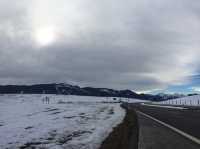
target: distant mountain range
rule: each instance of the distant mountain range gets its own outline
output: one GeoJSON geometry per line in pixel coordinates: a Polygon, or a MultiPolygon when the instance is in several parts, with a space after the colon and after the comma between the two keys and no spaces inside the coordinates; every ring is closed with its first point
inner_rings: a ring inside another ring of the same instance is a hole
{"type": "Polygon", "coordinates": [[[25,85],[0,85],[0,94],[17,94],[21,93],[26,94],[57,94],[72,95],[91,96],[110,97],[116,97],[135,98],[144,100],[159,101],[171,99],[182,97],[183,97],[183,95],[175,94],[174,95],[162,94],[153,95],[149,94],[138,94],[130,90],[117,90],[105,88],[84,87],[79,87],[79,86],[62,83],[54,83],[50,84],[45,84],[25,85]]]}

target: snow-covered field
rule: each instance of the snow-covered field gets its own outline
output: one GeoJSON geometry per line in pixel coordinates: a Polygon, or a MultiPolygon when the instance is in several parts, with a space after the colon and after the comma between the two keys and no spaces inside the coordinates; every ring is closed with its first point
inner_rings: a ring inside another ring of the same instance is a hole
{"type": "Polygon", "coordinates": [[[47,95],[50,100],[49,104],[42,100],[46,95],[5,95],[0,95],[0,149],[32,148],[33,147],[40,149],[48,148],[49,149],[97,149],[114,127],[122,121],[125,115],[125,110],[121,108],[119,103],[113,103],[113,98],[87,97],[75,96],[53,95],[47,95]]]}
{"type": "Polygon", "coordinates": [[[194,96],[189,96],[181,98],[177,98],[177,99],[170,100],[159,102],[157,102],[157,104],[161,104],[174,105],[179,105],[194,106],[200,106],[200,95],[196,95],[194,96]]]}
{"type": "Polygon", "coordinates": [[[130,98],[122,98],[121,101],[128,103],[146,103],[151,101],[138,99],[130,98]]]}

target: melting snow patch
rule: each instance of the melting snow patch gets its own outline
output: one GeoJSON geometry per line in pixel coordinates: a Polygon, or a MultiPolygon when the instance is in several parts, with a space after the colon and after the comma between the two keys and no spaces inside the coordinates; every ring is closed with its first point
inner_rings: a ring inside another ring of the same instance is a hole
{"type": "Polygon", "coordinates": [[[112,130],[113,126],[114,127],[122,121],[125,115],[125,111],[121,108],[119,103],[114,103],[112,98],[85,97],[74,96],[54,95],[48,95],[49,99],[50,99],[49,104],[44,101],[45,95],[0,95],[0,148],[3,149],[7,148],[12,149],[21,148],[36,148],[61,149],[65,148],[82,149],[96,149],[100,146],[101,142],[105,139],[112,130]]]}

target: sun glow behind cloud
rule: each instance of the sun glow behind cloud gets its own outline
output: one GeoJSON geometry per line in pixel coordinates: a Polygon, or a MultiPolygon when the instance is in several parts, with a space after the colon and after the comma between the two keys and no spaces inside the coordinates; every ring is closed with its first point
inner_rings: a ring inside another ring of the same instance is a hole
{"type": "Polygon", "coordinates": [[[82,1],[78,0],[77,1],[61,0],[57,1],[53,0],[34,0],[33,2],[32,0],[32,5],[29,10],[30,23],[32,30],[32,35],[37,44],[41,46],[47,45],[55,43],[57,39],[62,40],[66,43],[79,37],[80,36],[80,32],[84,30],[88,30],[85,28],[89,28],[88,24],[90,20],[90,15],[86,9],[85,9],[82,1]]]}
{"type": "Polygon", "coordinates": [[[38,45],[42,46],[46,46],[52,44],[56,41],[57,36],[55,28],[51,27],[47,27],[49,26],[45,27],[44,27],[36,29],[34,33],[34,38],[38,45]]]}

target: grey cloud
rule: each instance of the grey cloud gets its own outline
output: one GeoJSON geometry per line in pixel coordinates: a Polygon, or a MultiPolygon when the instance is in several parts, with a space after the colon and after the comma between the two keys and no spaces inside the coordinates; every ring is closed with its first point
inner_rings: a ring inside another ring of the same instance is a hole
{"type": "MultiPolygon", "coordinates": [[[[188,5],[189,1],[159,1],[155,0],[151,1],[143,0],[128,1],[116,0],[95,1],[87,0],[84,3],[78,0],[73,2],[73,6],[80,8],[80,12],[72,10],[75,13],[83,13],[81,14],[66,14],[64,5],[61,13],[60,11],[54,12],[53,8],[60,7],[51,5],[49,14],[56,13],[56,17],[52,16],[52,26],[54,22],[59,31],[58,38],[54,43],[40,48],[33,40],[31,35],[33,28],[37,28],[36,24],[37,18],[34,13],[32,17],[32,6],[23,1],[17,2],[22,5],[16,4],[10,6],[6,4],[4,9],[0,13],[0,30],[0,66],[0,82],[4,84],[9,83],[29,83],[62,82],[70,82],[85,85],[101,87],[124,88],[128,88],[136,90],[148,90],[160,88],[165,88],[170,85],[184,83],[189,75],[195,74],[200,63],[196,56],[199,52],[199,36],[200,32],[199,28],[200,24],[197,11],[200,6],[199,2],[192,2],[193,4],[188,5]],[[13,37],[8,36],[8,32],[13,33],[13,37]],[[30,22],[33,17],[34,23],[30,22]],[[194,67],[190,68],[194,63],[194,67]]],[[[38,18],[43,19],[41,23],[45,23],[45,19],[50,17],[42,14],[38,18]]],[[[47,9],[51,3],[46,3],[45,9],[47,9]]],[[[70,2],[66,1],[61,2],[67,5],[70,2]]],[[[1,4],[4,1],[0,0],[1,4]]]]}

